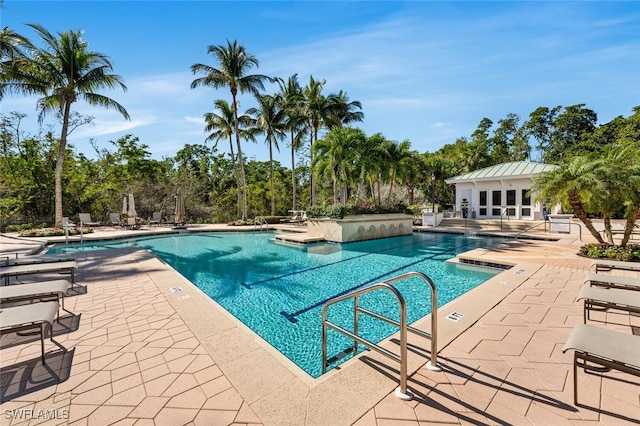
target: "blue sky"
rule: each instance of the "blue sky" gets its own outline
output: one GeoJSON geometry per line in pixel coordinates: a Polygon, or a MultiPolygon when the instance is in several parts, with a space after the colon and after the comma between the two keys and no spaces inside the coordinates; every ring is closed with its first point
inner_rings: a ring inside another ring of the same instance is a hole
{"type": "MultiPolygon", "coordinates": [[[[204,143],[203,114],[212,110],[214,99],[231,99],[227,90],[189,87],[195,77],[189,69],[193,63],[217,64],[206,52],[207,46],[225,44],[227,39],[236,40],[261,61],[257,73],[285,78],[297,72],[303,86],[311,76],[326,80],[326,93],[342,90],[363,104],[364,122],[357,124],[369,135],[379,132],[396,141],[410,140],[414,150],[432,152],[460,137],[470,135],[484,116],[496,123],[513,112],[525,120],[537,106],[566,106],[582,103],[597,113],[601,124],[619,115],[631,116],[633,106],[640,105],[640,2],[590,1],[583,2],[545,1],[524,2],[440,1],[435,2],[331,1],[29,1],[5,0],[0,12],[0,23],[36,41],[35,33],[25,23],[38,23],[53,33],[81,29],[91,49],[109,56],[129,90],[105,93],[127,108],[132,121],[126,121],[115,112],[76,103],[75,110],[95,117],[94,125],[77,128],[68,139],[80,151],[91,157],[90,137],[102,148],[126,134],[133,134],[149,147],[155,158],[174,155],[183,145],[204,143]]],[[[2,114],[15,110],[29,114],[32,120],[25,122],[26,129],[35,131],[35,100],[13,95],[2,100],[2,114]]],[[[244,143],[247,156],[267,161],[268,150],[260,138],[258,144],[244,143]]],[[[289,167],[290,159],[285,142],[276,158],[289,167]]],[[[241,97],[241,111],[255,106],[252,97],[241,97]]],[[[227,153],[228,143],[220,143],[217,149],[227,153]]],[[[276,87],[268,84],[267,93],[276,92],[276,87]]]]}

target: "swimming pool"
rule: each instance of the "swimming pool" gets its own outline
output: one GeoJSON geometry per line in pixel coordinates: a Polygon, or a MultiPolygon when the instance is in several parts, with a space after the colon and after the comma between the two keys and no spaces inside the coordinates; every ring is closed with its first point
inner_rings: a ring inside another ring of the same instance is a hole
{"type": "MultiPolygon", "coordinates": [[[[340,245],[334,244],[311,245],[301,248],[278,244],[273,241],[274,233],[223,232],[205,232],[166,235],[99,242],[85,242],[82,246],[70,244],[54,246],[48,253],[135,246],[147,248],[174,268],[210,297],[313,377],[321,375],[321,312],[323,303],[330,298],[411,270],[426,273],[437,285],[439,306],[445,304],[493,276],[497,271],[460,267],[445,261],[462,252],[494,243],[497,239],[426,233],[340,245]]],[[[407,301],[408,323],[413,322],[430,313],[431,295],[421,280],[412,278],[395,285],[407,301]]],[[[397,302],[387,292],[373,292],[361,297],[361,306],[398,320],[397,302]]],[[[397,328],[365,316],[360,322],[361,336],[372,341],[379,341],[396,332],[397,328]]],[[[329,312],[329,319],[347,329],[352,329],[352,303],[336,304],[329,312]]],[[[329,332],[329,357],[351,347],[352,342],[340,334],[329,332]]]]}

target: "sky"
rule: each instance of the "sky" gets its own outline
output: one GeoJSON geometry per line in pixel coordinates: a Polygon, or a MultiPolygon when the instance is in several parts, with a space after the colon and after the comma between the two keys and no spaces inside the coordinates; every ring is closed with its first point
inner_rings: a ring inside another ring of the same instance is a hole
{"type": "MultiPolygon", "coordinates": [[[[90,140],[102,148],[115,149],[111,142],[131,133],[147,146],[155,159],[172,156],[186,144],[205,144],[204,114],[213,110],[214,99],[231,100],[228,89],[190,88],[191,81],[204,75],[192,75],[189,67],[196,63],[218,66],[206,47],[236,40],[259,60],[259,67],[251,72],[285,79],[297,73],[302,86],[312,77],[326,80],[324,94],[345,91],[351,100],[361,101],[364,121],[355,125],[370,135],[380,132],[389,140],[409,140],[414,151],[433,152],[461,137],[469,137],[485,116],[496,124],[512,112],[524,121],[535,108],[583,104],[597,113],[600,125],[618,116],[630,116],[634,106],[640,105],[640,1],[342,1],[48,1],[4,0],[0,8],[0,23],[40,44],[36,34],[26,23],[38,23],[54,34],[72,29],[81,30],[90,49],[110,57],[114,73],[122,77],[128,90],[101,91],[124,106],[131,118],[130,122],[114,111],[75,102],[72,110],[94,117],[93,125],[77,128],[68,138],[77,151],[93,158],[90,140]]],[[[23,123],[24,130],[37,132],[36,99],[13,94],[2,99],[1,114],[17,111],[30,115],[23,123]]],[[[262,136],[257,143],[243,142],[243,149],[249,158],[265,161],[270,157],[262,136]]],[[[274,157],[290,167],[290,152],[285,141],[274,157]]],[[[252,96],[240,97],[240,112],[256,105],[252,96]]],[[[228,142],[218,143],[218,152],[229,152],[228,142]]],[[[275,94],[278,86],[267,83],[265,93],[275,94]]]]}

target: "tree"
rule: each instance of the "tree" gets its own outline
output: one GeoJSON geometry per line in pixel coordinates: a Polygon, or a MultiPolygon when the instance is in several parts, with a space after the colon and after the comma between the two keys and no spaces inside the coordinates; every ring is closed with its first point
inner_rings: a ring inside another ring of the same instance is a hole
{"type": "Polygon", "coordinates": [[[69,30],[59,34],[58,39],[44,28],[35,24],[30,24],[44,42],[44,49],[33,49],[30,60],[21,59],[13,62],[12,67],[3,68],[3,76],[6,80],[6,89],[12,90],[29,95],[43,95],[38,101],[39,117],[40,123],[46,114],[53,112],[61,113],[62,126],[55,172],[55,227],[61,227],[63,211],[62,198],[62,177],[72,103],[82,100],[91,105],[114,109],[118,111],[125,119],[129,119],[129,113],[115,100],[95,92],[100,89],[112,89],[118,87],[127,90],[120,76],[111,73],[112,69],[111,61],[105,55],[88,50],[88,43],[81,38],[83,32],[69,30]]]}
{"type": "Polygon", "coordinates": [[[336,109],[338,104],[335,100],[336,95],[331,94],[326,98],[322,93],[326,80],[315,80],[311,75],[308,85],[303,89],[304,103],[304,112],[307,119],[310,132],[310,143],[309,147],[310,155],[310,161],[312,168],[310,177],[311,205],[315,205],[315,182],[313,170],[314,158],[314,144],[318,139],[319,132],[323,127],[327,126],[332,117],[336,116],[336,109]]]}
{"type": "Polygon", "coordinates": [[[533,180],[532,191],[539,194],[539,198],[553,204],[568,202],[576,216],[580,219],[596,240],[600,243],[604,243],[600,234],[594,227],[584,204],[593,196],[593,191],[597,186],[599,176],[594,172],[595,166],[592,160],[585,156],[577,156],[564,165],[543,173],[533,180]]]}
{"type": "Polygon", "coordinates": [[[217,60],[220,68],[198,63],[191,66],[191,70],[193,74],[205,73],[204,77],[197,78],[191,84],[191,88],[202,86],[217,88],[228,87],[232,97],[232,104],[234,115],[234,132],[236,136],[236,140],[243,206],[242,213],[242,221],[247,219],[247,199],[246,182],[243,157],[240,139],[237,94],[247,92],[257,96],[260,90],[264,90],[264,82],[271,79],[267,76],[256,74],[246,74],[254,67],[259,67],[259,62],[257,58],[247,52],[245,48],[236,41],[232,43],[227,39],[227,45],[209,45],[206,53],[211,53],[217,60]]]}
{"type": "Polygon", "coordinates": [[[312,166],[319,174],[323,174],[330,177],[333,187],[333,199],[334,203],[341,202],[346,203],[349,198],[349,189],[352,182],[352,177],[356,175],[356,170],[357,160],[366,139],[364,132],[360,129],[345,127],[336,127],[329,132],[323,139],[317,141],[314,147],[314,162],[312,166]]]}
{"type": "MultiPolygon", "coordinates": [[[[233,137],[235,126],[235,118],[233,108],[225,100],[219,99],[214,102],[215,109],[219,111],[219,115],[214,112],[205,114],[205,131],[210,133],[204,141],[214,141],[213,147],[217,148],[217,142],[225,138],[229,138],[230,154],[232,163],[233,173],[236,183],[238,189],[237,194],[238,198],[237,205],[237,215],[242,216],[241,186],[236,164],[236,159],[233,146],[233,137]]],[[[250,117],[244,114],[238,118],[240,128],[239,129],[241,136],[250,123],[250,117]]]]}
{"type": "Polygon", "coordinates": [[[273,148],[279,151],[278,140],[284,139],[286,126],[285,124],[286,112],[280,107],[281,103],[276,97],[269,95],[256,96],[258,103],[258,107],[247,110],[247,114],[253,116],[256,129],[265,135],[265,141],[269,148],[270,175],[271,193],[271,216],[275,215],[275,199],[274,176],[273,148]]]}
{"type": "Polygon", "coordinates": [[[301,87],[297,78],[297,74],[293,74],[286,82],[282,79],[277,79],[280,89],[278,100],[279,99],[286,114],[285,125],[286,130],[289,131],[290,137],[291,161],[292,199],[292,210],[297,210],[296,195],[296,176],[295,153],[304,145],[304,138],[307,128],[303,108],[303,103],[304,99],[301,87]]]}

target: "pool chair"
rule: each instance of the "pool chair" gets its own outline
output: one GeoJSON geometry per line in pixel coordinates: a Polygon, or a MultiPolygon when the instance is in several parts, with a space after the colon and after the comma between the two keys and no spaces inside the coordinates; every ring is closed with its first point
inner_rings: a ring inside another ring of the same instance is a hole
{"type": "Polygon", "coordinates": [[[616,275],[593,273],[586,273],[584,279],[584,283],[592,286],[622,288],[629,290],[636,290],[640,291],[640,279],[631,277],[616,275]]]}
{"type": "Polygon", "coordinates": [[[578,296],[577,301],[583,300],[584,304],[584,311],[583,313],[585,325],[590,316],[590,311],[601,311],[606,312],[610,310],[622,311],[632,313],[640,313],[640,292],[618,289],[611,289],[592,287],[582,287],[578,296]]]}
{"type": "Polygon", "coordinates": [[[79,221],[83,223],[83,225],[86,225],[90,227],[95,226],[99,226],[102,224],[99,222],[94,222],[91,217],[90,213],[80,213],[78,214],[79,218],[79,221]]]}
{"type": "Polygon", "coordinates": [[[126,225],[121,221],[120,216],[120,214],[116,213],[110,213],[109,215],[110,221],[113,226],[118,226],[122,227],[126,225]]]}
{"type": "MultiPolygon", "coordinates": [[[[3,304],[16,302],[33,301],[46,301],[55,298],[64,311],[64,298],[68,289],[72,286],[68,280],[55,280],[53,281],[45,281],[33,283],[8,286],[0,286],[0,303],[3,304]]],[[[57,319],[59,323],[59,310],[57,319]]]]}
{"type": "Polygon", "coordinates": [[[161,223],[162,219],[162,212],[153,212],[152,217],[153,218],[149,219],[149,224],[151,225],[155,224],[158,225],[161,223]]]}
{"type": "Polygon", "coordinates": [[[607,372],[611,370],[616,370],[640,377],[640,336],[625,333],[591,325],[579,324],[574,327],[562,350],[564,354],[567,350],[574,350],[573,370],[574,378],[573,382],[574,392],[574,405],[578,405],[577,367],[583,368],[585,372],[607,372]]]}
{"type": "Polygon", "coordinates": [[[591,267],[594,268],[596,273],[602,271],[608,271],[612,269],[626,270],[631,271],[635,271],[640,272],[640,262],[629,262],[610,260],[597,259],[592,261],[591,267]]]}
{"type": "Polygon", "coordinates": [[[45,332],[45,324],[49,324],[49,332],[52,343],[53,341],[53,335],[52,328],[54,319],[59,309],[58,302],[52,301],[47,302],[8,307],[4,307],[0,309],[0,335],[28,330],[36,328],[40,328],[41,352],[42,363],[46,365],[45,356],[44,340],[45,332]]]}
{"type": "Polygon", "coordinates": [[[18,255],[16,252],[15,257],[11,256],[0,256],[0,272],[3,266],[22,265],[32,264],[62,262],[71,261],[75,260],[67,254],[34,255],[18,257],[18,255]]]}
{"type": "Polygon", "coordinates": [[[76,261],[70,261],[65,261],[40,263],[18,264],[0,267],[0,278],[5,278],[5,285],[8,285],[10,277],[16,277],[24,275],[31,275],[49,273],[70,273],[72,286],[75,282],[75,272],[78,266],[76,261]]]}

